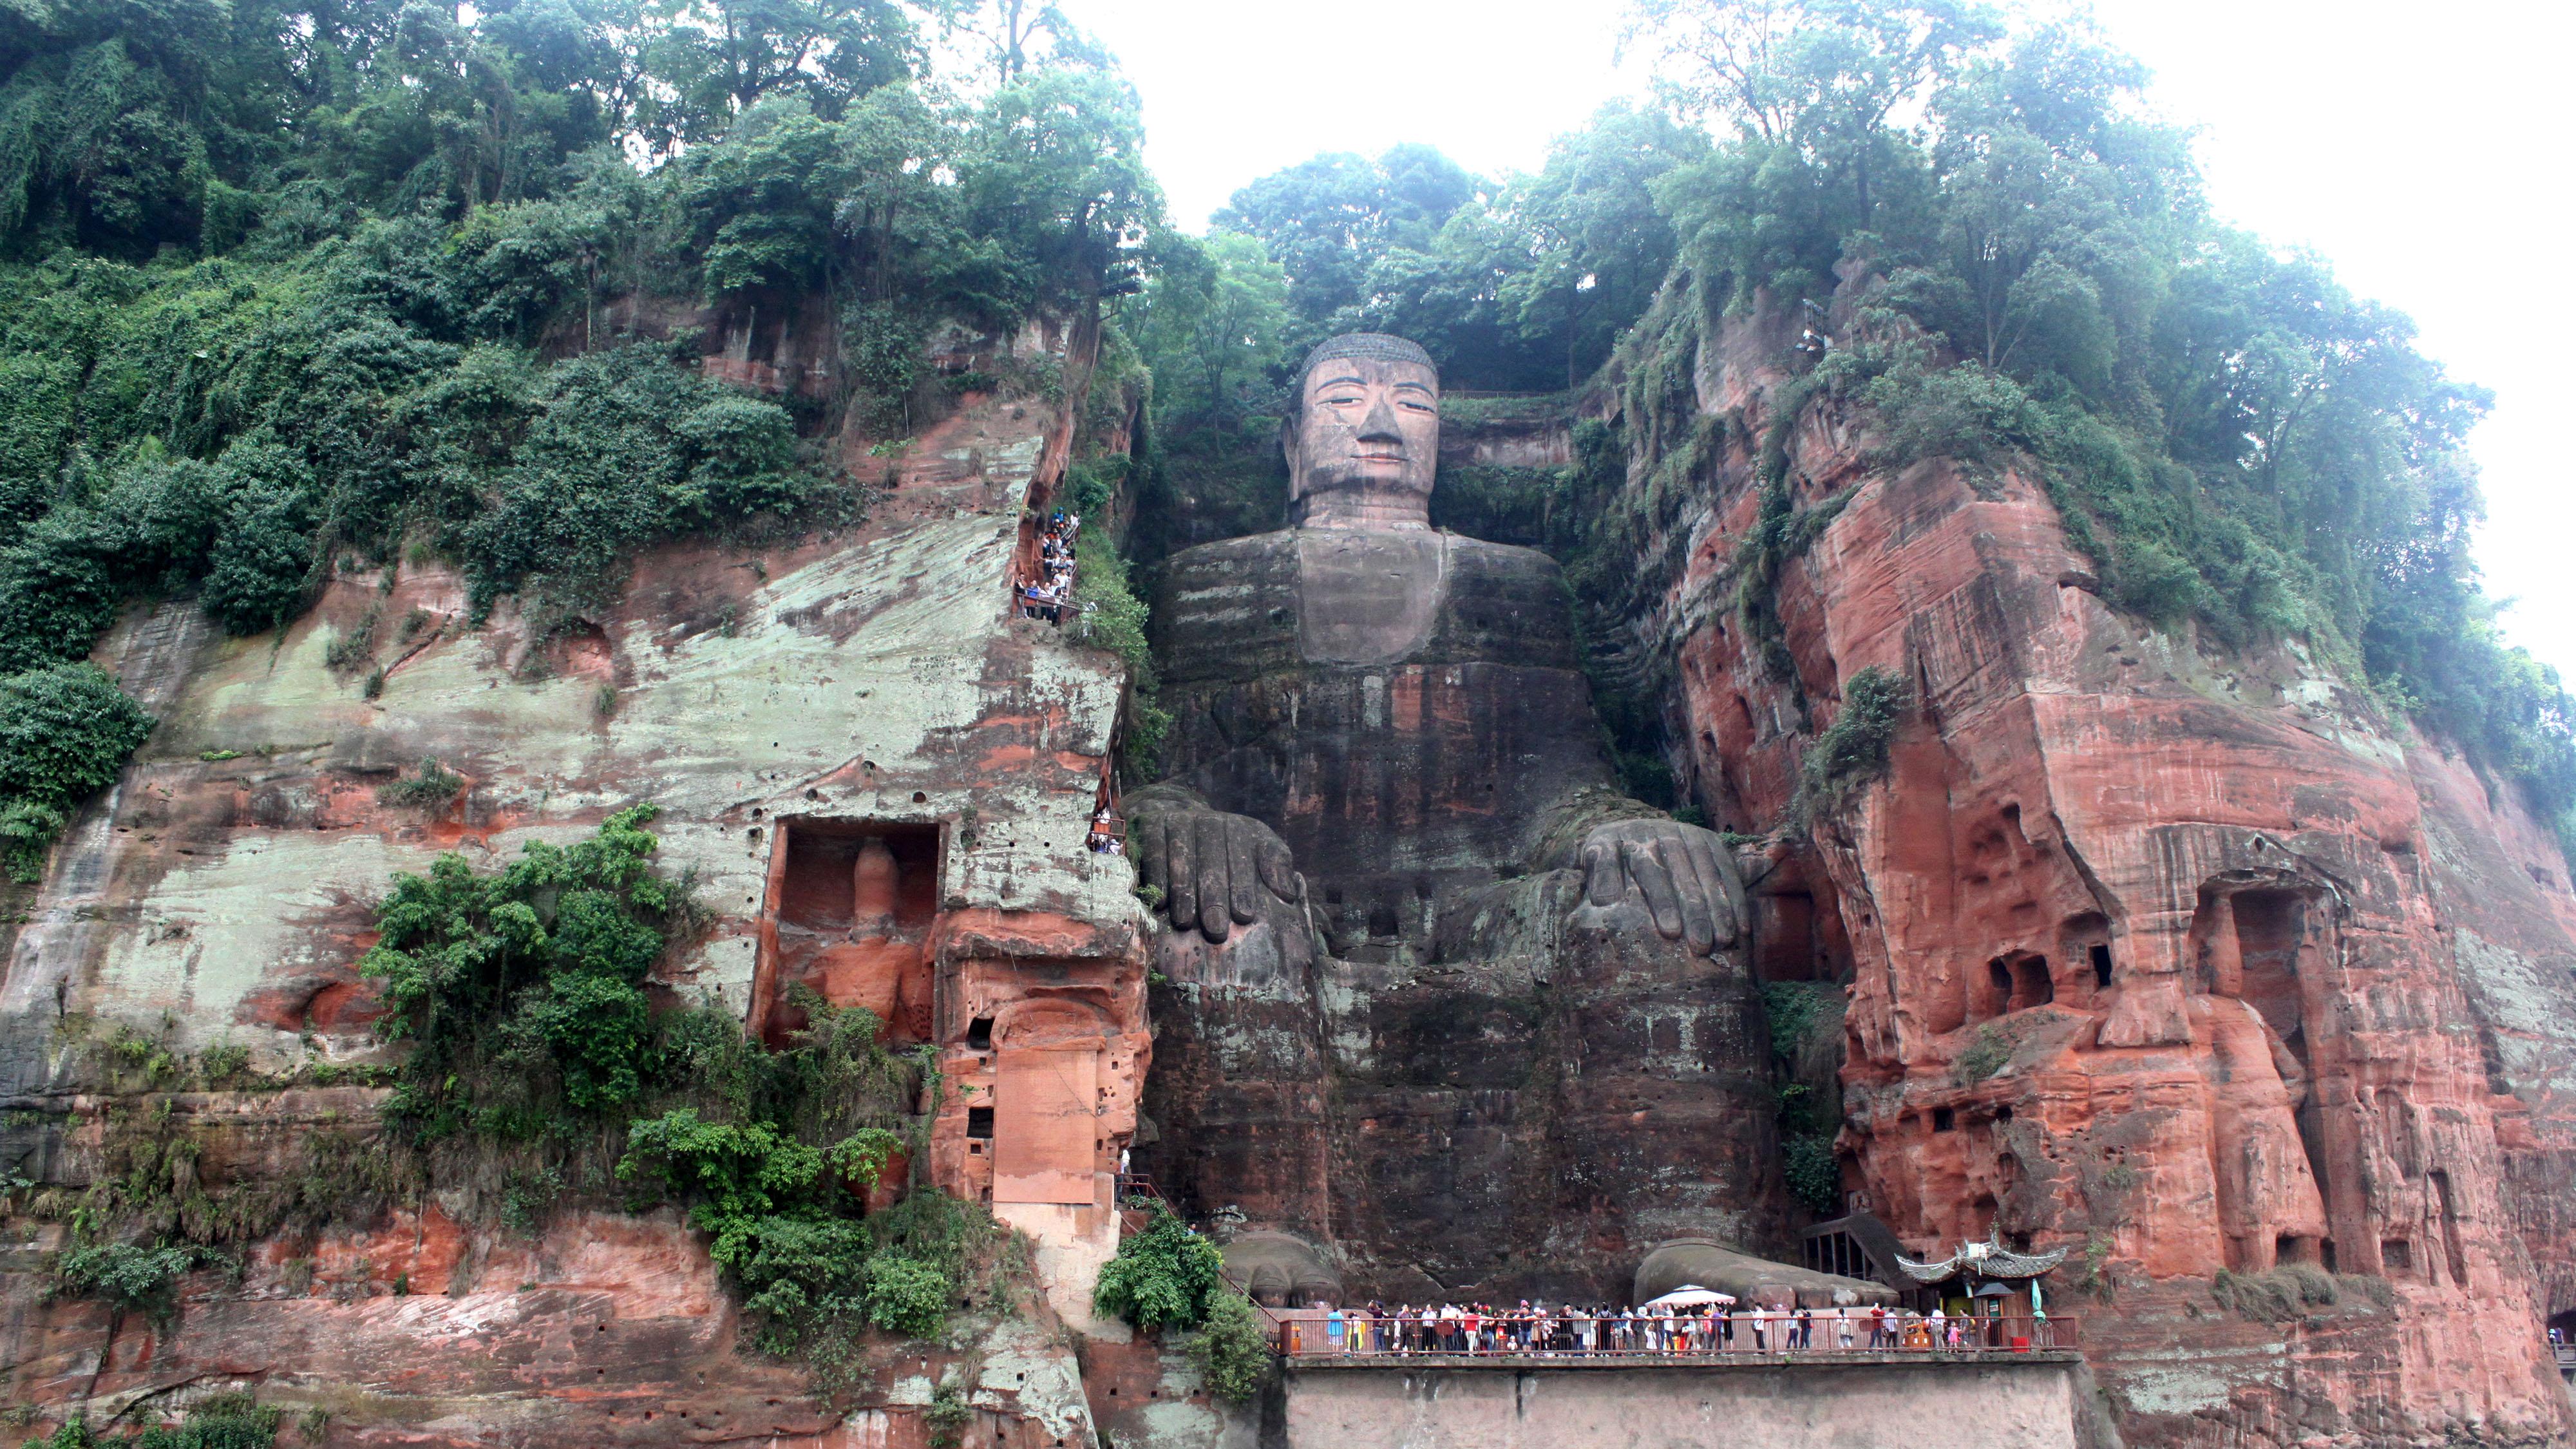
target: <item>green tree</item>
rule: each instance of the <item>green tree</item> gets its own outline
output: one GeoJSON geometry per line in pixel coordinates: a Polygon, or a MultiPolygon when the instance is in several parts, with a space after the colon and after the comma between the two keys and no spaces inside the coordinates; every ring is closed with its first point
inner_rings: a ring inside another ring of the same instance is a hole
{"type": "Polygon", "coordinates": [[[15,880],[32,881],[39,874],[46,851],[79,801],[112,783],[153,727],[154,720],[95,665],[56,664],[0,678],[0,864],[15,880]]]}
{"type": "Polygon", "coordinates": [[[1288,276],[1256,238],[1218,230],[1202,243],[1183,237],[1169,242],[1134,322],[1139,343],[1155,379],[1157,410],[1169,417],[1233,418],[1247,411],[1249,391],[1265,381],[1264,371],[1280,361],[1291,324],[1288,276]]]}
{"type": "Polygon", "coordinates": [[[1212,219],[1217,228],[1260,238],[1290,278],[1290,303],[1306,323],[1301,342],[1319,341],[1334,315],[1362,306],[1369,298],[1368,277],[1371,265],[1393,249],[1428,254],[1447,219],[1477,195],[1481,183],[1432,147],[1409,144],[1395,147],[1374,161],[1346,153],[1326,154],[1258,179],[1237,192],[1212,219]]]}
{"type": "Polygon", "coordinates": [[[1211,1298],[1227,1292],[1222,1280],[1223,1259],[1216,1247],[1156,1202],[1146,1228],[1123,1237],[1116,1255],[1102,1269],[1095,1286],[1094,1311],[1121,1318],[1140,1330],[1152,1331],[1165,1326],[1191,1328],[1206,1320],[1211,1298]]]}
{"type": "Polygon", "coordinates": [[[723,135],[737,117],[770,97],[795,95],[818,113],[835,116],[850,100],[911,75],[922,59],[922,40],[907,8],[887,0],[657,0],[652,13],[661,26],[644,57],[651,75],[669,89],[670,97],[650,106],[643,121],[649,132],[683,142],[723,135]]]}

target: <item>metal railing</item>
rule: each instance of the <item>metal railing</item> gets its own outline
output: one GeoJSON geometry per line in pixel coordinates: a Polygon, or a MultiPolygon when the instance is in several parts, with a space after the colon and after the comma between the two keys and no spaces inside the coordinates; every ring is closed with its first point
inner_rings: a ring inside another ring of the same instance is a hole
{"type": "Polygon", "coordinates": [[[1618,1360],[1641,1366],[1697,1364],[1743,1358],[1901,1361],[1943,1357],[1993,1357],[2077,1349],[2078,1321],[2067,1317],[1932,1320],[1896,1314],[1875,1322],[1864,1313],[1847,1320],[1821,1310],[1803,1321],[1789,1312],[1743,1312],[1712,1318],[1599,1319],[1591,1332],[1580,1334],[1558,1318],[1541,1331],[1524,1333],[1519,1322],[1481,1323],[1471,1341],[1462,1320],[1345,1319],[1337,1337],[1327,1315],[1310,1310],[1277,1314],[1279,1351],[1292,1361],[1334,1359],[1394,1366],[1420,1362],[1559,1362],[1618,1360]]]}

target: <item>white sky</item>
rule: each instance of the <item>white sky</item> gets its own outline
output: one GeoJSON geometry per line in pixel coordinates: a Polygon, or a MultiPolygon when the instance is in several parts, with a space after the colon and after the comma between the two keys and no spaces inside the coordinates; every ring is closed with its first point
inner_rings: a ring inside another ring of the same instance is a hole
{"type": "MultiPolygon", "coordinates": [[[[2437,6],[2370,0],[2096,0],[2094,11],[2114,40],[2155,69],[2151,99],[2169,119],[2201,127],[2200,154],[2218,210],[2278,244],[2310,247],[2331,259],[2347,286],[2412,314],[2426,350],[2458,376],[2494,388],[2498,406],[2471,441],[2483,470],[2491,520],[2479,546],[2492,594],[2517,598],[2505,630],[2576,682],[2576,503],[2548,417],[2576,388],[2576,310],[2552,244],[2567,234],[2561,122],[2576,9],[2553,0],[2456,0],[2437,6]]],[[[1580,126],[1602,101],[1640,88],[1611,64],[1619,0],[1420,0],[1329,9],[1225,0],[1063,0],[1066,9],[1114,50],[1143,95],[1150,158],[1181,221],[1195,228],[1246,181],[1328,149],[1374,154],[1400,141],[1428,142],[1480,174],[1538,167],[1552,135],[1580,126]]]]}

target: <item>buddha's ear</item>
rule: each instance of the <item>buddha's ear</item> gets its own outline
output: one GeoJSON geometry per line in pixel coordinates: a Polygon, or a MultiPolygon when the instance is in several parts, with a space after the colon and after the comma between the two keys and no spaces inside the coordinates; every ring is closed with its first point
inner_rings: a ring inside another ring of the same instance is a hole
{"type": "Polygon", "coordinates": [[[1278,442],[1288,469],[1288,500],[1293,506],[1301,497],[1297,454],[1300,422],[1298,409],[1293,406],[1283,413],[1278,430],[1278,442]]]}

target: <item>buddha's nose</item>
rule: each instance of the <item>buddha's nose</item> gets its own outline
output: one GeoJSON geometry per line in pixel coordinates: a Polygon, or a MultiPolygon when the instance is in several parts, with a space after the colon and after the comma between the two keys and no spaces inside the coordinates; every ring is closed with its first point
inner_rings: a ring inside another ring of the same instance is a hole
{"type": "Polygon", "coordinates": [[[1403,440],[1398,422],[1390,404],[1386,399],[1380,398],[1366,415],[1358,431],[1358,442],[1383,442],[1401,444],[1403,440]]]}

